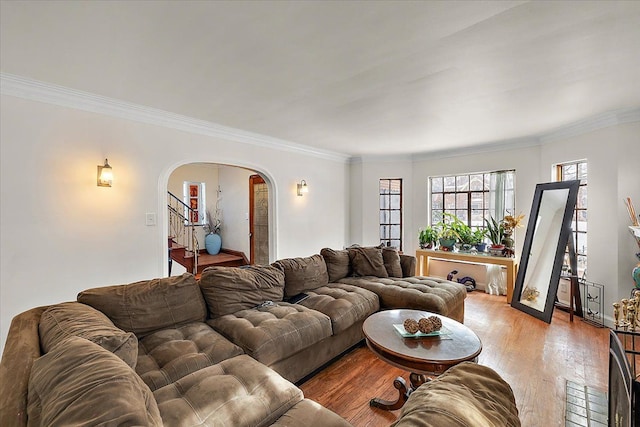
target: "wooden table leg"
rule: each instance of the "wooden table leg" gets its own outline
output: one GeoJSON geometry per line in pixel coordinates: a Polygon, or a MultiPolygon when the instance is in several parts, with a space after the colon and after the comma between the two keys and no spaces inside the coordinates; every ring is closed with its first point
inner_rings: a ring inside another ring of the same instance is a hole
{"type": "Polygon", "coordinates": [[[397,401],[390,401],[374,398],[370,400],[370,406],[380,408],[386,410],[396,410],[401,408],[408,399],[410,394],[421,385],[431,380],[429,377],[421,374],[411,373],[410,376],[410,387],[407,387],[405,380],[401,377],[397,377],[394,381],[394,387],[399,390],[399,395],[397,401]]]}
{"type": "Polygon", "coordinates": [[[370,400],[370,406],[380,408],[386,410],[396,410],[401,408],[407,400],[412,389],[407,388],[405,380],[401,377],[397,377],[393,383],[395,388],[399,391],[399,395],[397,401],[391,401],[383,400],[378,398],[374,398],[370,400]]]}

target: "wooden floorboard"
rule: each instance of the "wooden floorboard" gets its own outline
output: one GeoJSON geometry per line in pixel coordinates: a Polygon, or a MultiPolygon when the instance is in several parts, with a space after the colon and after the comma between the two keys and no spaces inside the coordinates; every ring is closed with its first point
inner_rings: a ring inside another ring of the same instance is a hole
{"type": "MultiPolygon", "coordinates": [[[[484,346],[477,362],[495,369],[510,384],[514,392],[523,427],[552,426],[564,426],[565,398],[565,383],[567,379],[605,391],[607,387],[608,369],[608,329],[595,327],[575,318],[571,324],[568,313],[556,309],[550,325],[508,306],[504,296],[493,296],[477,291],[469,294],[465,306],[465,324],[477,333],[484,346]]],[[[408,380],[408,374],[379,360],[365,347],[361,346],[341,358],[300,386],[306,397],[318,402],[344,417],[356,427],[389,426],[396,418],[399,411],[384,411],[369,407],[368,401],[373,397],[395,399],[398,393],[391,383],[399,375],[408,380]]]]}

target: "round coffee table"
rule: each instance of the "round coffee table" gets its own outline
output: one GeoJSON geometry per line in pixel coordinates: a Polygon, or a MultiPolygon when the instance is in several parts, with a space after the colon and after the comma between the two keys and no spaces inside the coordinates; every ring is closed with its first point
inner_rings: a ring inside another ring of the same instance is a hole
{"type": "Polygon", "coordinates": [[[375,313],[366,319],[363,325],[363,330],[368,347],[377,357],[391,365],[410,372],[410,387],[407,387],[404,378],[398,377],[394,382],[394,387],[399,390],[399,396],[397,401],[388,401],[375,398],[370,401],[371,406],[389,410],[394,410],[402,407],[413,390],[434,376],[440,375],[449,368],[464,361],[475,361],[482,350],[482,344],[478,337],[472,330],[460,323],[447,317],[428,312],[415,310],[400,309],[383,311],[375,313]],[[441,319],[445,335],[422,337],[411,337],[403,338],[393,325],[402,325],[405,319],[410,318],[418,320],[423,317],[435,316],[441,319]]]}

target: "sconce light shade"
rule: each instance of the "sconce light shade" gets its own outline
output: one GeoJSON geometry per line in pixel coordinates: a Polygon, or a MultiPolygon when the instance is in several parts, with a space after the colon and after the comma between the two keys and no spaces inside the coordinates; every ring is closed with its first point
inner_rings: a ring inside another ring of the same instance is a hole
{"type": "Polygon", "coordinates": [[[104,165],[97,165],[97,185],[101,187],[112,187],[112,182],[113,178],[112,169],[108,162],[106,158],[104,165]]]}
{"type": "Polygon", "coordinates": [[[300,196],[304,196],[302,195],[309,192],[307,184],[305,180],[302,180],[301,182],[297,184],[297,195],[300,196]]]}

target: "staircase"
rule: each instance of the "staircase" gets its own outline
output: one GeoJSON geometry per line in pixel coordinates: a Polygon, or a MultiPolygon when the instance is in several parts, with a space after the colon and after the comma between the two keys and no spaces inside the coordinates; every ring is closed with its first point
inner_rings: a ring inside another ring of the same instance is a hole
{"type": "Polygon", "coordinates": [[[168,192],[169,234],[168,242],[169,260],[169,275],[171,275],[172,262],[175,261],[182,265],[189,272],[193,274],[198,278],[204,269],[210,266],[240,266],[249,264],[245,254],[241,252],[223,248],[219,254],[211,255],[200,249],[195,230],[196,225],[191,221],[193,210],[170,192],[168,192]]]}
{"type": "Polygon", "coordinates": [[[171,271],[172,261],[174,260],[181,264],[191,273],[196,274],[198,269],[199,245],[195,231],[195,223],[191,220],[194,217],[192,209],[168,190],[167,195],[168,199],[167,202],[169,225],[169,237],[168,241],[169,259],[169,275],[171,271]]]}

